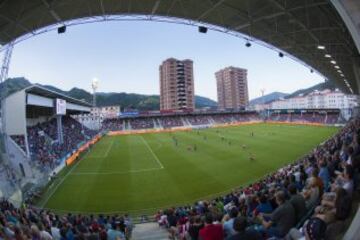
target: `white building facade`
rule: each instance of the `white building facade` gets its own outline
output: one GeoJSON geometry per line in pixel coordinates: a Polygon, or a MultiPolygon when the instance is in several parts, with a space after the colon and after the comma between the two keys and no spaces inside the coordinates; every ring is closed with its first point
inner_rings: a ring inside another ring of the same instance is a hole
{"type": "Polygon", "coordinates": [[[276,100],[269,104],[268,103],[269,109],[340,109],[343,116],[347,119],[351,116],[353,108],[358,106],[359,98],[358,96],[345,94],[337,89],[333,91],[327,89],[322,91],[315,91],[305,96],[301,95],[292,98],[276,100]]]}
{"type": "Polygon", "coordinates": [[[112,118],[116,118],[120,116],[121,112],[121,108],[118,104],[114,106],[94,107],[92,107],[89,114],[86,114],[74,116],[74,118],[87,127],[91,129],[100,129],[102,123],[104,119],[112,118]]]}

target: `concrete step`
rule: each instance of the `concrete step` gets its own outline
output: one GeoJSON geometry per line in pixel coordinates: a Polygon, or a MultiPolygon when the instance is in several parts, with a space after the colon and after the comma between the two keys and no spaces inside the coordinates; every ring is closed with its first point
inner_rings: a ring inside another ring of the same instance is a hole
{"type": "Polygon", "coordinates": [[[143,223],[141,224],[136,224],[134,230],[133,229],[132,239],[137,240],[166,240],[170,239],[168,237],[169,235],[166,229],[159,227],[157,223],[143,223]]]}

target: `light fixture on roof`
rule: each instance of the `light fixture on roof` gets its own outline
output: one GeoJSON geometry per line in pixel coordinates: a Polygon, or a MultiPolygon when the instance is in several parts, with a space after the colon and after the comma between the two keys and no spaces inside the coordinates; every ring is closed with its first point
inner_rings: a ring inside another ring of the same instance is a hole
{"type": "Polygon", "coordinates": [[[336,64],[336,61],[333,60],[329,61],[333,64],[336,64]]]}
{"type": "Polygon", "coordinates": [[[339,68],[337,71],[337,72],[342,74],[342,72],[339,68]]]}
{"type": "Polygon", "coordinates": [[[281,52],[279,52],[278,56],[279,54],[279,57],[284,57],[284,54],[281,52]]]}
{"type": "Polygon", "coordinates": [[[334,68],[338,69],[341,68],[337,65],[335,65],[334,68]]]}
{"type": "Polygon", "coordinates": [[[342,73],[339,75],[342,77],[344,77],[344,74],[342,73]]]}
{"type": "Polygon", "coordinates": [[[325,48],[325,46],[321,45],[319,45],[318,44],[317,49],[324,50],[325,48]]]}
{"type": "Polygon", "coordinates": [[[208,28],[204,26],[200,26],[199,25],[198,30],[200,33],[205,33],[203,34],[207,33],[208,28]]]}
{"type": "Polygon", "coordinates": [[[332,55],[328,54],[323,55],[327,58],[331,58],[331,56],[332,55]]]}
{"type": "Polygon", "coordinates": [[[66,27],[67,26],[63,25],[59,27],[58,26],[57,32],[58,30],[58,34],[62,34],[66,32],[66,27]]]}

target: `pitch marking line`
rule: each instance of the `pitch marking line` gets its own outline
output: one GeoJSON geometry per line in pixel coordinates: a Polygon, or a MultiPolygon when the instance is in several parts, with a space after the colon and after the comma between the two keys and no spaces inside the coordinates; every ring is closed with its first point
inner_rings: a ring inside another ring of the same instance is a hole
{"type": "Polygon", "coordinates": [[[163,168],[149,168],[145,169],[133,170],[126,171],[122,171],[104,172],[77,172],[70,174],[73,175],[119,175],[131,173],[138,173],[152,171],[160,170],[163,168]]]}
{"type": "MultiPolygon", "coordinates": [[[[192,203],[196,201],[202,201],[208,199],[214,198],[217,196],[232,192],[233,190],[238,189],[244,186],[246,186],[253,182],[260,180],[263,177],[259,177],[254,180],[250,180],[241,184],[220,192],[209,194],[202,197],[199,197],[192,200],[187,200],[182,202],[172,203],[169,205],[140,209],[128,210],[122,211],[124,210],[116,211],[104,211],[89,211],[91,212],[84,211],[70,210],[58,209],[52,208],[47,210],[53,210],[53,211],[78,213],[87,214],[112,214],[133,213],[138,213],[142,214],[146,211],[150,211],[151,210],[156,211],[160,209],[164,209],[173,207],[174,206],[178,206],[185,205],[189,203],[192,203]]],[[[44,209],[46,208],[42,208],[40,209],[44,209]]],[[[160,170],[159,167],[158,170],[160,170]]]]}
{"type": "Polygon", "coordinates": [[[65,180],[79,164],[81,161],[81,159],[78,160],[78,161],[67,173],[54,188],[53,190],[45,200],[43,204],[42,203],[42,207],[44,207],[54,194],[60,186],[65,180]]]}
{"type": "Polygon", "coordinates": [[[162,169],[164,168],[164,167],[160,161],[151,148],[148,144],[147,142],[143,137],[142,135],[141,138],[142,140],[149,150],[159,165],[161,170],[162,169]]]}
{"type": "Polygon", "coordinates": [[[103,153],[103,156],[89,156],[86,158],[98,158],[96,159],[103,158],[107,158],[108,155],[113,146],[114,142],[113,140],[109,145],[104,155],[103,153]]]}

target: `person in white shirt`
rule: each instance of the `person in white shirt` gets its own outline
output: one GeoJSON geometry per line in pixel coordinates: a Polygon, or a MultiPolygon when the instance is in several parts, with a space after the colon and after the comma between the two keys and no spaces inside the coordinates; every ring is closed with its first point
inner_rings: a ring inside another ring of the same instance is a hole
{"type": "Polygon", "coordinates": [[[57,225],[57,222],[55,221],[53,221],[51,229],[51,234],[54,240],[59,240],[61,239],[60,230],[57,225]]]}
{"type": "Polygon", "coordinates": [[[348,192],[349,196],[352,196],[354,188],[353,173],[353,169],[351,165],[346,165],[342,174],[339,174],[335,181],[336,182],[332,185],[332,189],[334,192],[337,187],[341,187],[345,189],[348,192]]]}
{"type": "Polygon", "coordinates": [[[50,233],[45,230],[43,225],[41,224],[39,224],[39,225],[40,237],[41,240],[52,240],[53,238],[50,233]]]}

